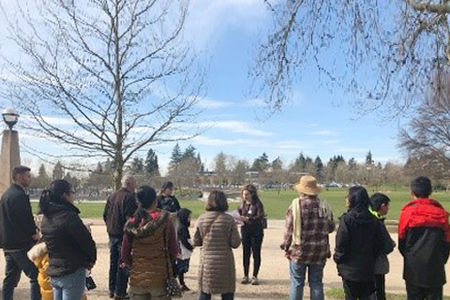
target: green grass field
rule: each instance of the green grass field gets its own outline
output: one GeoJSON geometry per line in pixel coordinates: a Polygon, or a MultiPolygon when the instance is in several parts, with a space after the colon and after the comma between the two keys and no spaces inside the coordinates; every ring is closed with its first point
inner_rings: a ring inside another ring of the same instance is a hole
{"type": "MultiPolygon", "coordinates": [[[[285,213],[292,200],[297,196],[296,191],[283,191],[279,192],[275,190],[262,190],[258,193],[263,202],[269,219],[284,219],[285,213]]],[[[347,189],[334,189],[320,193],[320,197],[328,201],[333,210],[335,217],[340,216],[345,210],[345,197],[347,193],[347,189]]],[[[400,191],[385,192],[391,199],[390,211],[388,215],[388,219],[393,220],[397,220],[399,216],[401,208],[410,198],[409,193],[406,190],[400,191]]],[[[88,203],[84,202],[77,205],[81,211],[82,218],[102,218],[104,203],[88,203]]],[[[193,217],[196,218],[203,212],[204,206],[204,202],[193,200],[181,200],[181,206],[188,208],[193,211],[193,217]]],[[[450,210],[450,193],[442,192],[432,194],[432,198],[440,201],[447,210],[450,210]]],[[[240,203],[230,203],[230,210],[236,209],[240,203]]],[[[37,203],[32,203],[33,211],[36,212],[37,208],[37,203]]]]}

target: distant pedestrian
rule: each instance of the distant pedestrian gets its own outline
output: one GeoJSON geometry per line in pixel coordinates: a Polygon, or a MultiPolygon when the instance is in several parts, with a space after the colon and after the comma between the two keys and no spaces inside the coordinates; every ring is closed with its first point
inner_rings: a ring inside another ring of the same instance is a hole
{"type": "Polygon", "coordinates": [[[183,292],[191,290],[185,284],[184,276],[189,270],[190,258],[194,249],[189,231],[189,228],[191,223],[191,219],[190,217],[192,212],[189,209],[183,208],[178,211],[177,215],[178,219],[178,224],[177,235],[180,251],[176,261],[176,270],[180,283],[183,292]]]}
{"type": "Polygon", "coordinates": [[[53,289],[53,300],[81,300],[85,292],[86,286],[86,269],[91,270],[95,264],[97,256],[95,243],[89,231],[82,221],[79,216],[80,212],[73,204],[75,199],[75,194],[70,183],[65,180],[55,180],[50,185],[49,189],[43,191],[40,199],[39,206],[44,216],[42,222],[41,227],[43,238],[48,252],[49,264],[46,270],[46,274],[50,276],[53,289]]]}
{"type": "Polygon", "coordinates": [[[251,282],[252,285],[259,285],[258,276],[261,263],[261,250],[264,234],[264,228],[263,224],[265,216],[264,207],[258,196],[256,186],[249,184],[242,189],[241,194],[242,202],[238,210],[243,222],[241,229],[241,233],[243,249],[243,255],[244,277],[241,283],[246,284],[250,283],[249,276],[250,256],[253,255],[254,264],[253,275],[251,282]]]}
{"type": "MultiPolygon", "coordinates": [[[[390,198],[384,194],[380,193],[375,193],[370,197],[371,205],[371,213],[378,219],[382,226],[382,230],[385,237],[390,243],[393,251],[395,247],[395,243],[390,236],[384,223],[386,215],[388,214],[390,198]]],[[[374,271],[375,275],[376,299],[379,300],[386,300],[385,287],[385,275],[389,273],[389,261],[387,255],[389,253],[382,253],[376,258],[374,271]]]]}
{"type": "Polygon", "coordinates": [[[175,213],[179,211],[181,207],[178,201],[174,195],[173,194],[174,190],[174,186],[172,182],[168,181],[163,184],[160,191],[159,195],[157,197],[157,208],[164,210],[165,210],[171,213],[175,213]]]}
{"type": "Polygon", "coordinates": [[[5,256],[5,277],[3,283],[3,300],[13,300],[14,296],[14,290],[20,280],[22,270],[30,280],[31,294],[31,300],[37,300],[41,299],[40,290],[37,278],[38,276],[38,270],[31,260],[27,257],[27,253],[39,239],[39,235],[34,220],[31,208],[29,196],[25,190],[31,183],[31,177],[30,168],[23,166],[16,166],[12,172],[12,184],[3,194],[1,198],[0,209],[0,244],[5,256]]]}
{"type": "Polygon", "coordinates": [[[411,182],[411,193],[414,199],[403,207],[400,217],[398,234],[399,240],[399,249],[404,258],[404,262],[403,277],[406,283],[407,296],[408,300],[439,300],[443,299],[443,286],[446,282],[445,265],[449,257],[450,241],[450,231],[448,219],[449,215],[439,202],[430,198],[432,191],[432,185],[430,179],[426,177],[418,177],[411,182]]]}
{"type": "Polygon", "coordinates": [[[124,235],[122,249],[122,267],[130,268],[130,292],[131,300],[170,300],[171,298],[166,289],[166,284],[169,278],[174,279],[174,265],[178,252],[178,247],[176,237],[176,233],[168,212],[160,210],[156,208],[156,193],[154,189],[149,186],[141,186],[137,191],[136,195],[139,206],[135,214],[127,222],[124,229],[124,235]]]}
{"type": "Polygon", "coordinates": [[[134,176],[126,175],[122,179],[122,188],[115,192],[108,198],[104,211],[103,218],[106,224],[107,230],[109,237],[110,260],[109,279],[109,294],[111,298],[119,299],[127,299],[127,292],[128,276],[124,269],[120,268],[120,256],[122,245],[123,233],[123,228],[129,217],[133,216],[137,208],[135,196],[136,180],[134,176]]]}
{"type": "Polygon", "coordinates": [[[286,214],[286,224],[283,244],[281,246],[290,262],[290,300],[299,300],[303,299],[303,291],[305,282],[306,272],[308,269],[308,274],[310,290],[310,298],[313,300],[324,300],[323,281],[323,271],[326,261],[331,255],[329,241],[329,234],[334,231],[335,227],[332,212],[327,202],[318,197],[321,190],[317,185],[317,180],[312,176],[301,176],[300,181],[293,187],[299,194],[299,198],[294,199],[286,214]]]}
{"type": "Polygon", "coordinates": [[[365,188],[360,186],[350,187],[346,201],[346,205],[349,211],[341,216],[336,238],[336,246],[334,255],[334,259],[337,265],[338,273],[342,278],[346,300],[376,300],[375,275],[375,261],[378,256],[384,253],[388,253],[392,251],[392,245],[383,234],[383,225],[369,212],[370,202],[369,197],[365,188]]]}
{"type": "Polygon", "coordinates": [[[225,213],[228,209],[228,203],[225,195],[222,191],[216,190],[212,190],[208,198],[205,208],[206,212],[201,215],[197,221],[194,237],[194,246],[201,247],[199,271],[199,300],[210,300],[213,294],[221,294],[222,300],[233,300],[234,298],[236,276],[234,255],[232,249],[239,247],[241,240],[233,217],[225,213]]]}

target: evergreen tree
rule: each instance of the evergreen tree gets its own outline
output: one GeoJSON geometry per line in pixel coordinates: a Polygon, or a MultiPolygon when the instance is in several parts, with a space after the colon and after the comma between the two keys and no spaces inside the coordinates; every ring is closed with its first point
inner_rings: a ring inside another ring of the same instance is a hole
{"type": "Polygon", "coordinates": [[[181,157],[181,160],[188,158],[195,158],[195,154],[196,148],[194,146],[190,145],[185,149],[185,150],[181,157]]]}
{"type": "Polygon", "coordinates": [[[371,151],[369,149],[369,151],[366,156],[366,166],[370,166],[374,164],[374,160],[373,160],[371,151]]]}
{"type": "Polygon", "coordinates": [[[261,156],[254,160],[252,167],[252,170],[260,172],[263,172],[267,170],[269,166],[269,161],[268,157],[266,153],[263,153],[261,156]]]}
{"type": "Polygon", "coordinates": [[[272,161],[271,165],[273,170],[281,170],[283,166],[282,159],[281,161],[280,157],[277,157],[276,159],[272,161]]]}
{"type": "Polygon", "coordinates": [[[130,167],[130,171],[134,174],[139,174],[143,173],[144,169],[144,160],[141,158],[139,158],[135,157],[132,161],[130,167]]]}
{"type": "Polygon", "coordinates": [[[324,167],[321,158],[318,156],[317,156],[314,162],[315,171],[316,179],[317,177],[318,181],[322,181],[324,176],[323,172],[324,167]]]}
{"type": "Polygon", "coordinates": [[[151,149],[148,150],[147,155],[145,162],[145,170],[147,173],[148,174],[152,176],[159,176],[159,171],[158,158],[155,152],[151,149]]]}
{"type": "Polygon", "coordinates": [[[53,169],[52,175],[52,179],[54,180],[63,179],[65,174],[63,168],[63,167],[59,160],[55,165],[53,169]]]}
{"type": "Polygon", "coordinates": [[[178,166],[182,159],[183,153],[182,155],[180,147],[178,143],[177,142],[172,151],[171,159],[169,163],[169,169],[174,169],[178,166]]]}

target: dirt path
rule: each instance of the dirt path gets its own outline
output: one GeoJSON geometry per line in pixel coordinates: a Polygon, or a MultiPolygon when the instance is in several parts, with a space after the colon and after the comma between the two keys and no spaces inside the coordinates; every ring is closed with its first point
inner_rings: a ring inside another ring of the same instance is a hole
{"type": "MultiPolygon", "coordinates": [[[[289,290],[289,281],[288,262],[283,256],[279,248],[283,233],[283,221],[270,221],[268,230],[266,231],[262,254],[263,260],[260,275],[261,286],[244,286],[237,283],[236,299],[287,299],[289,290]]],[[[98,249],[98,261],[93,271],[93,275],[98,287],[95,291],[90,292],[89,299],[98,300],[108,300],[107,292],[109,261],[109,253],[107,245],[108,240],[105,227],[96,221],[92,229],[93,233],[98,249]]],[[[395,293],[405,293],[404,282],[402,278],[402,269],[403,261],[401,256],[397,249],[389,257],[391,264],[391,272],[387,275],[386,284],[387,291],[395,293]]],[[[336,267],[332,260],[328,260],[324,273],[324,282],[325,288],[341,288],[341,279],[337,276],[336,267]]],[[[197,282],[196,277],[199,259],[199,251],[195,251],[191,261],[191,269],[186,278],[187,283],[193,290],[197,290],[197,282]]],[[[15,299],[23,300],[29,299],[28,284],[27,278],[23,274],[17,290],[15,299]]],[[[240,248],[235,251],[238,281],[243,277],[241,264],[242,256],[242,249],[240,248]]],[[[197,299],[195,291],[184,296],[183,299],[192,300],[197,299]]],[[[444,295],[450,295],[450,286],[446,285],[444,288],[444,295]]],[[[0,269],[3,274],[4,268],[4,259],[0,259],[0,269]]],[[[330,239],[332,242],[332,250],[334,247],[334,234],[330,239]]],[[[448,264],[446,268],[448,274],[450,273],[450,269],[448,264]]],[[[397,235],[393,234],[393,239],[397,240],[397,235]]],[[[305,288],[306,295],[309,288],[305,288]]]]}

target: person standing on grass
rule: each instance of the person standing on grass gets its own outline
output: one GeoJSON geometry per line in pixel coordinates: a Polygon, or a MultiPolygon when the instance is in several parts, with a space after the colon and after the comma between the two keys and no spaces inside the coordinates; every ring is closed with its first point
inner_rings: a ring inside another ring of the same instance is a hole
{"type": "Polygon", "coordinates": [[[38,282],[38,271],[33,262],[27,257],[27,253],[39,239],[38,231],[34,221],[29,197],[25,190],[31,183],[31,179],[30,168],[23,166],[16,166],[12,172],[12,178],[13,182],[9,188],[4,192],[1,198],[0,209],[0,244],[3,249],[5,258],[5,277],[3,283],[3,300],[13,300],[14,290],[20,280],[22,270],[30,280],[31,292],[31,300],[41,300],[40,289],[38,282]]]}
{"type": "Polygon", "coordinates": [[[124,228],[124,235],[122,249],[122,254],[121,267],[126,267],[131,269],[130,274],[130,292],[131,300],[170,300],[166,286],[167,279],[174,277],[174,263],[179,251],[176,238],[176,233],[172,222],[167,211],[157,209],[156,204],[156,193],[154,189],[149,186],[141,186],[137,191],[136,195],[139,205],[139,207],[133,217],[128,220],[124,228]]]}
{"type": "Polygon", "coordinates": [[[164,183],[163,184],[161,188],[160,193],[157,197],[157,208],[160,209],[165,210],[171,213],[177,213],[180,209],[181,208],[179,203],[175,196],[173,194],[174,190],[174,186],[172,182],[169,181],[164,183]]]}
{"type": "Polygon", "coordinates": [[[39,207],[44,216],[41,225],[42,237],[48,250],[49,263],[46,273],[51,278],[50,281],[53,288],[53,300],[81,300],[85,292],[86,284],[86,269],[91,270],[95,264],[97,256],[96,246],[89,231],[82,221],[79,216],[80,212],[73,204],[75,199],[75,194],[70,183],[65,180],[55,180],[50,185],[49,189],[43,191],[40,198],[39,207]]]}
{"type": "Polygon", "coordinates": [[[375,285],[375,261],[378,256],[383,253],[388,253],[392,251],[392,245],[383,234],[383,229],[382,224],[369,212],[370,202],[368,194],[365,188],[360,186],[350,187],[346,201],[346,205],[349,211],[341,216],[336,238],[336,246],[334,256],[334,260],[337,265],[338,274],[342,279],[346,300],[376,300],[375,285]]]}
{"type": "Polygon", "coordinates": [[[317,197],[321,190],[317,185],[317,180],[312,176],[302,176],[294,188],[299,193],[300,197],[293,200],[286,214],[286,221],[284,238],[284,242],[280,247],[284,251],[286,256],[290,261],[290,300],[299,300],[303,299],[303,291],[305,280],[306,270],[308,270],[310,293],[311,300],[324,300],[323,281],[323,271],[326,261],[331,255],[329,241],[329,234],[334,231],[335,227],[332,212],[327,202],[317,197]]]}
{"type": "Polygon", "coordinates": [[[128,298],[126,291],[128,282],[128,277],[125,270],[119,267],[120,263],[120,255],[122,246],[123,232],[123,228],[128,218],[134,214],[137,208],[135,197],[136,181],[135,177],[130,175],[125,175],[122,179],[122,188],[111,195],[108,199],[104,210],[103,217],[109,237],[110,260],[109,279],[109,298],[124,299],[128,298]]]}
{"type": "Polygon", "coordinates": [[[199,217],[197,221],[194,237],[194,246],[201,247],[199,270],[199,300],[210,300],[213,294],[221,294],[223,300],[233,300],[234,298],[236,276],[234,255],[232,249],[239,247],[241,240],[233,217],[225,213],[228,209],[228,203],[225,195],[222,191],[216,190],[212,190],[208,198],[205,208],[206,212],[199,217]]]}
{"type": "MultiPolygon", "coordinates": [[[[390,199],[385,194],[379,193],[375,193],[370,197],[371,205],[370,212],[377,218],[382,225],[382,230],[385,237],[391,244],[392,252],[395,247],[395,243],[390,236],[384,223],[385,218],[389,210],[389,205],[390,199]]],[[[389,261],[387,257],[387,253],[382,253],[376,258],[374,270],[375,274],[376,300],[386,300],[385,287],[385,276],[389,271],[389,261]]]]}
{"type": "Polygon", "coordinates": [[[242,190],[241,194],[242,202],[238,210],[242,220],[243,224],[241,231],[243,250],[243,255],[244,277],[241,283],[246,284],[250,283],[249,274],[250,257],[253,253],[254,264],[253,273],[253,277],[251,281],[251,285],[259,285],[258,276],[261,263],[261,250],[264,234],[263,220],[265,216],[263,204],[262,203],[258,196],[256,187],[254,185],[248,184],[242,190]]]}
{"type": "Polygon", "coordinates": [[[443,286],[446,282],[445,265],[449,257],[450,241],[450,231],[448,219],[449,215],[439,202],[430,198],[432,191],[432,185],[429,178],[420,176],[415,179],[411,182],[411,192],[413,199],[403,207],[400,217],[398,234],[399,240],[399,249],[404,259],[403,277],[406,283],[407,297],[408,300],[439,300],[443,299],[443,286]]]}

